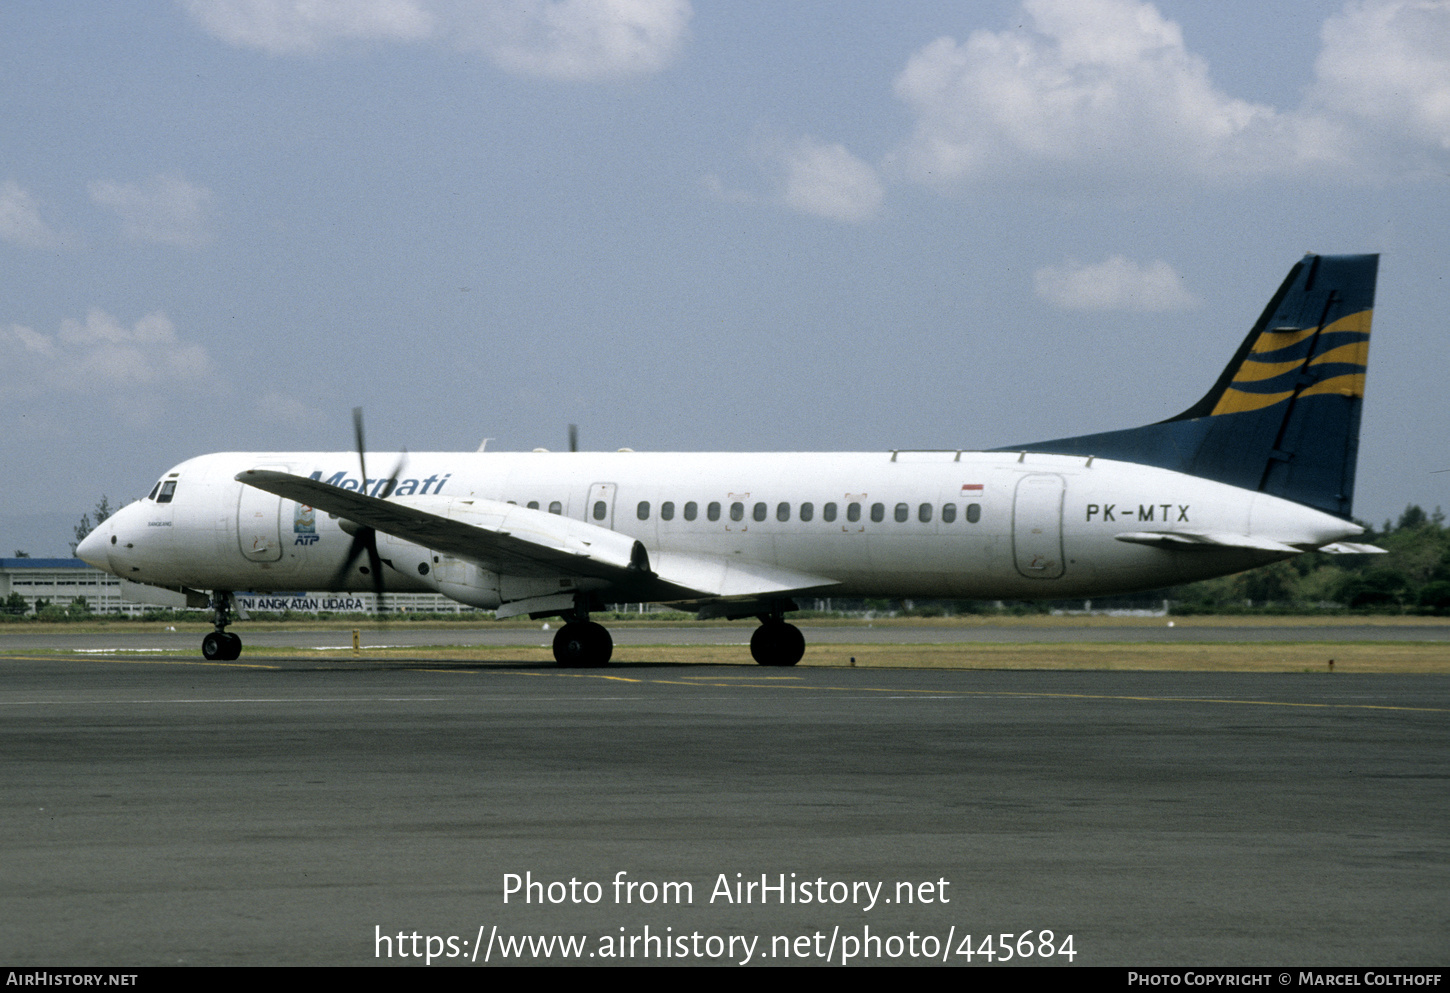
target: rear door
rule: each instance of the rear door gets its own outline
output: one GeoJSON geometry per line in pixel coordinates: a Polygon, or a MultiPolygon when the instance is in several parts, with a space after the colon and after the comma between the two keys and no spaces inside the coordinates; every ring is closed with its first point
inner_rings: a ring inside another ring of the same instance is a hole
{"type": "Polygon", "coordinates": [[[1016,487],[1013,514],[1013,545],[1016,567],[1023,576],[1036,579],[1053,579],[1061,577],[1065,570],[1062,543],[1062,510],[1065,486],[1062,477],[1054,474],[1032,474],[1020,479],[1016,487]]]}

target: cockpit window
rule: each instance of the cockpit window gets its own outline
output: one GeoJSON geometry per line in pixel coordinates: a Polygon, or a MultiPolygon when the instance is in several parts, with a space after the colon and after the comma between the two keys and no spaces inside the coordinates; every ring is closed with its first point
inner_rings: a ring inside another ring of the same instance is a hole
{"type": "Polygon", "coordinates": [[[176,480],[166,480],[160,484],[160,492],[155,501],[161,504],[170,503],[173,498],[176,486],[176,480]]]}
{"type": "Polygon", "coordinates": [[[149,496],[145,499],[154,501],[161,486],[160,480],[158,481],[148,495],[149,496]]]}

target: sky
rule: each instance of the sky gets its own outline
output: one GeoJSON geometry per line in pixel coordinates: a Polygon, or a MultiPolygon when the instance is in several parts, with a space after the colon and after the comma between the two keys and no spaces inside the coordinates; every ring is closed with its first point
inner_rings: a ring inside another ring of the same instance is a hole
{"type": "Polygon", "coordinates": [[[0,6],[0,457],[0,554],[65,555],[72,524],[104,494],[115,505],[143,496],[166,468],[202,452],[351,449],[351,407],[363,406],[372,450],[564,449],[572,422],[585,449],[789,451],[981,448],[1133,426],[1175,415],[1206,392],[1293,263],[1307,253],[1382,253],[1354,511],[1376,525],[1412,504],[1450,507],[1450,289],[1450,4],[1441,0],[978,0],[831,0],[159,0],[126,4],[13,0],[0,6]]]}

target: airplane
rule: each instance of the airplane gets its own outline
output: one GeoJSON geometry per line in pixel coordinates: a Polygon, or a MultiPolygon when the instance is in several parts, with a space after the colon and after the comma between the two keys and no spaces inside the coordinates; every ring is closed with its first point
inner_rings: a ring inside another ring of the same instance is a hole
{"type": "Polygon", "coordinates": [[[113,514],[78,546],[80,558],[123,579],[124,590],[212,611],[214,629],[203,638],[202,655],[211,661],[239,658],[242,640],[231,631],[234,591],[434,592],[506,617],[562,618],[552,649],[561,666],[603,666],[613,654],[610,634],[589,616],[609,603],[661,603],[708,618],[758,618],[750,653],[762,666],[793,666],[805,654],[804,636],[784,618],[806,597],[1045,599],[1091,597],[1158,588],[1229,574],[1310,551],[1362,554],[1381,550],[1349,540],[1364,532],[1350,517],[1378,255],[1309,255],[1295,264],[1208,394],[1175,418],[1136,428],[998,448],[827,453],[474,452],[366,453],[360,412],[355,411],[357,452],[219,453],[192,458],[165,472],[148,495],[113,514]],[[369,476],[367,460],[391,469],[369,476]]]}

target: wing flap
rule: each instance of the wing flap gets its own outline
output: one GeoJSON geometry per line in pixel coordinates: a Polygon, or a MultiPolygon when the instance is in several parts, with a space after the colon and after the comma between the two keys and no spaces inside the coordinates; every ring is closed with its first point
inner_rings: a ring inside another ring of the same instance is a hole
{"type": "Polygon", "coordinates": [[[711,556],[661,552],[654,557],[653,564],[659,579],[683,588],[696,589],[718,598],[739,598],[807,592],[839,585],[838,580],[782,568],[758,561],[737,559],[730,556],[711,556]]]}

